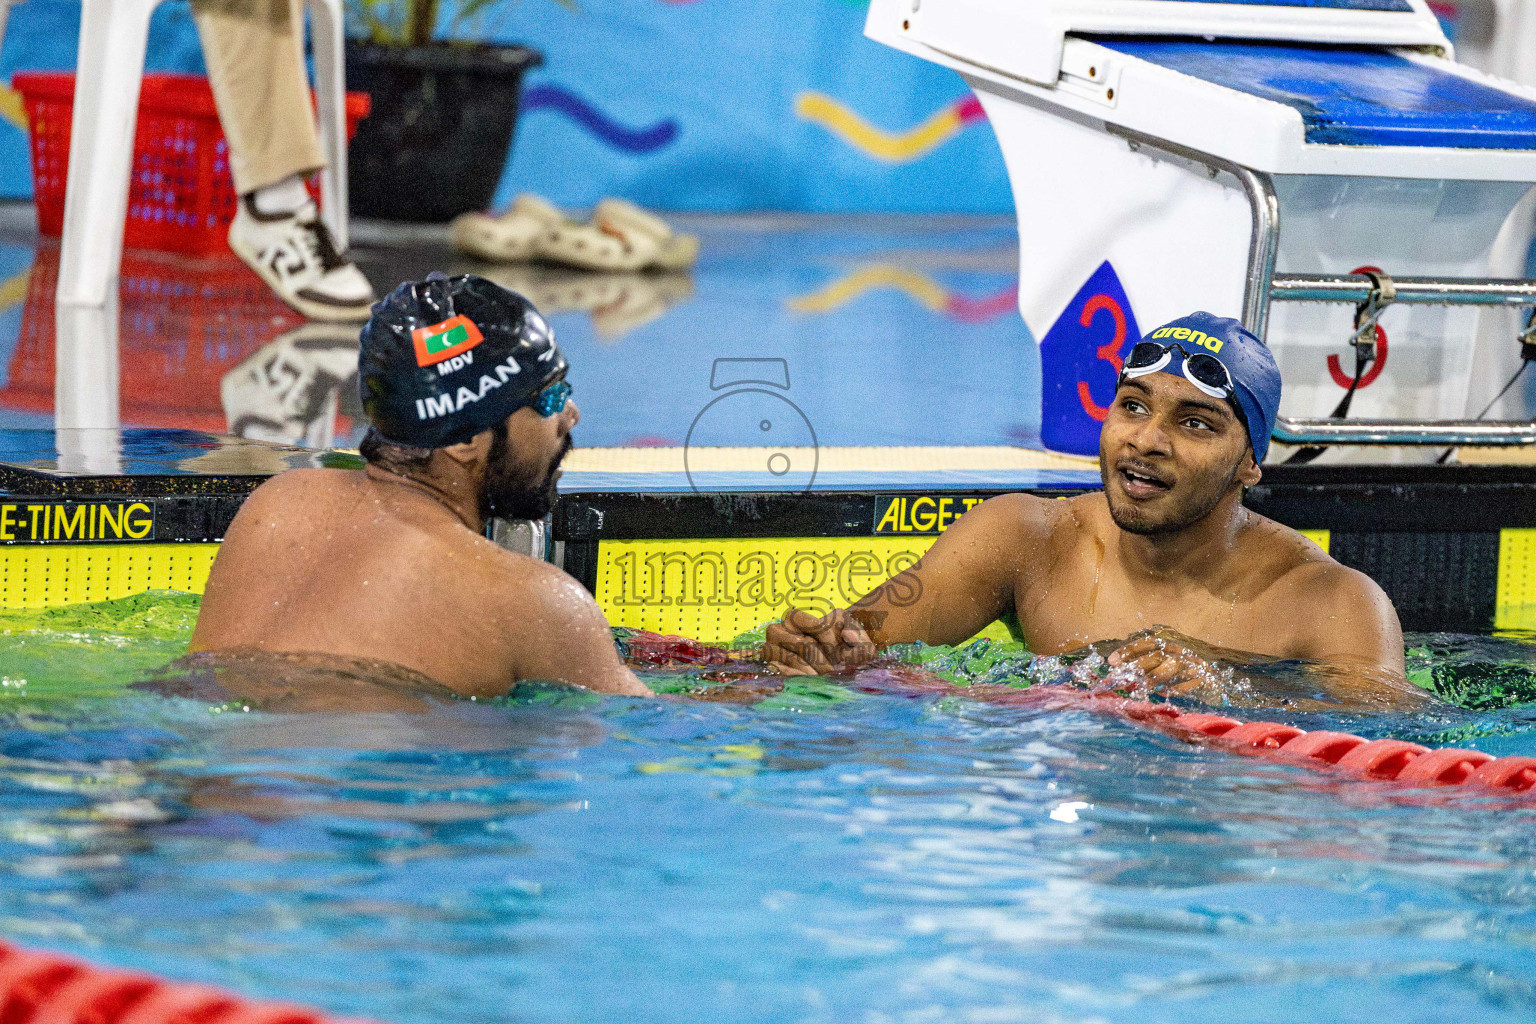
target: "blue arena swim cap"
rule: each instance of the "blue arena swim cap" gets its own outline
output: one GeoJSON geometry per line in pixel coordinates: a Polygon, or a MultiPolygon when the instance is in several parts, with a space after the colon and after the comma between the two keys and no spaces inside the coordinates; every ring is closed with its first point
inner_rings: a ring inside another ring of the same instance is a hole
{"type": "Polygon", "coordinates": [[[526,298],[480,277],[432,275],[423,281],[403,283],[376,305],[360,336],[359,383],[362,405],[372,425],[389,441],[424,448],[438,448],[464,442],[505,419],[566,372],[567,364],[545,319],[526,298]]]}
{"type": "MultiPolygon", "coordinates": [[[[1261,464],[1267,452],[1281,397],[1282,381],[1274,356],[1264,343],[1237,320],[1199,311],[1171,321],[1148,334],[1142,340],[1160,345],[1178,344],[1190,355],[1200,352],[1212,355],[1225,366],[1232,380],[1236,401],[1246,421],[1255,461],[1261,464]]],[[[1178,367],[1171,363],[1165,372],[1177,372],[1178,367]]]]}

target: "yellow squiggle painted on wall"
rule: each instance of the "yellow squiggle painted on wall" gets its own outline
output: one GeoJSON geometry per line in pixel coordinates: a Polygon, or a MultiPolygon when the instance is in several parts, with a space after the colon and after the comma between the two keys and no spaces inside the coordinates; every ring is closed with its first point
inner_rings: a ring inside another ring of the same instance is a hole
{"type": "Polygon", "coordinates": [[[24,131],[28,130],[28,119],[21,94],[17,91],[5,85],[0,85],[0,118],[16,126],[24,131]]]}
{"type": "Polygon", "coordinates": [[[12,306],[25,300],[31,275],[31,267],[0,283],[0,310],[8,309],[12,306]]]}
{"type": "Polygon", "coordinates": [[[965,124],[962,114],[953,107],[945,107],[914,128],[902,133],[891,133],[875,127],[832,98],[812,90],[798,94],[795,101],[795,109],[798,116],[818,124],[856,148],[874,157],[890,162],[906,162],[925,154],[957,133],[965,124]]]}
{"type": "Polygon", "coordinates": [[[949,297],[947,292],[928,275],[892,264],[876,264],[861,269],[815,292],[789,300],[788,307],[796,312],[823,313],[836,309],[870,290],[883,287],[895,288],[907,294],[930,310],[940,312],[947,308],[949,297]]]}

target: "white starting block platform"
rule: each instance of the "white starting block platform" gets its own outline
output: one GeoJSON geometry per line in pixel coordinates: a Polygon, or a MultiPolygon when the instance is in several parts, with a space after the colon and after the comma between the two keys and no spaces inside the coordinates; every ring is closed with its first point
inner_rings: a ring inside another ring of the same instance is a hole
{"type": "Polygon", "coordinates": [[[1536,423],[1472,420],[1520,365],[1527,308],[1536,303],[1536,282],[1523,280],[1536,199],[1536,91],[1489,77],[1451,60],[1451,46],[1423,0],[1294,0],[1290,3],[1212,3],[1201,0],[873,0],[865,30],[870,37],[960,72],[975,90],[998,138],[1010,174],[1020,230],[1020,311],[1040,345],[1044,383],[1042,439],[1058,451],[1092,453],[1123,355],[1145,330],[1197,309],[1240,318],[1274,348],[1286,384],[1276,441],[1293,444],[1515,444],[1536,442],[1536,423]],[[1348,419],[1329,418],[1354,385],[1348,419]]]}

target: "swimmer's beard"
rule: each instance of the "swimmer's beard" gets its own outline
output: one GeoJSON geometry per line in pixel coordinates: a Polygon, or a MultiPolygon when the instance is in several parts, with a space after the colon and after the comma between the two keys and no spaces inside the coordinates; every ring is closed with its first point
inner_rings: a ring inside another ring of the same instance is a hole
{"type": "Polygon", "coordinates": [[[573,439],[568,433],[561,448],[537,481],[531,483],[518,473],[511,459],[506,430],[502,428],[494,433],[485,477],[479,497],[479,511],[483,522],[495,517],[507,520],[541,520],[550,512],[556,497],[560,463],[573,446],[573,439]]]}
{"type": "Polygon", "coordinates": [[[1111,486],[1109,461],[1100,450],[1101,479],[1112,519],[1119,529],[1136,535],[1152,537],[1178,533],[1203,520],[1213,512],[1236,480],[1241,464],[1234,467],[1224,480],[1214,481],[1197,479],[1187,482],[1189,493],[1182,505],[1170,509],[1161,518],[1150,515],[1147,510],[1131,502],[1117,503],[1111,486]]]}

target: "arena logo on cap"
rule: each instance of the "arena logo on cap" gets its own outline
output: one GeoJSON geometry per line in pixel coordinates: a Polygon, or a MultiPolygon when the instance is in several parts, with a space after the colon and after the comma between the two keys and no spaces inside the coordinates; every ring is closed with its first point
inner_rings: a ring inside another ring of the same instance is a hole
{"type": "Polygon", "coordinates": [[[1169,336],[1176,341],[1187,340],[1208,349],[1214,353],[1219,353],[1224,346],[1224,342],[1220,339],[1206,334],[1204,332],[1186,327],[1177,327],[1165,326],[1153,331],[1151,339],[1161,339],[1169,336]]]}
{"type": "Polygon", "coordinates": [[[476,324],[463,315],[456,315],[439,323],[414,329],[412,334],[418,365],[424,367],[442,363],[470,350],[485,340],[476,324]]]}

